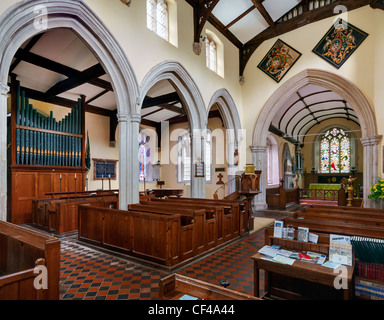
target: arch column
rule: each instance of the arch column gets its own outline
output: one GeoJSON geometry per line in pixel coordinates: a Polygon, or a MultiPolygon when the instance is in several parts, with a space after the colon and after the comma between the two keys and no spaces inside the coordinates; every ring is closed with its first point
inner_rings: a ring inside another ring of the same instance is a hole
{"type": "MultiPolygon", "coordinates": [[[[0,183],[0,221],[7,221],[7,125],[0,125],[0,178],[2,183],[0,183]]],[[[8,85],[0,82],[0,119],[7,119],[7,101],[9,89],[8,85]]]]}
{"type": "Polygon", "coordinates": [[[119,194],[119,208],[122,210],[127,210],[129,204],[135,203],[139,203],[139,177],[138,173],[139,168],[138,161],[138,139],[133,139],[129,137],[137,137],[139,133],[139,128],[141,116],[138,114],[131,114],[130,116],[125,114],[119,114],[117,115],[119,126],[119,183],[120,187],[119,194]]]}
{"type": "Polygon", "coordinates": [[[378,170],[379,148],[382,137],[381,135],[376,135],[374,136],[364,137],[360,139],[363,147],[363,173],[364,171],[363,180],[363,194],[364,206],[373,208],[380,207],[378,203],[368,198],[368,196],[370,193],[370,187],[377,183],[378,177],[378,170]]]}
{"type": "Polygon", "coordinates": [[[266,196],[266,190],[267,180],[266,176],[267,168],[267,159],[266,155],[267,147],[265,146],[250,146],[252,154],[252,162],[255,167],[255,170],[261,170],[260,183],[260,189],[261,193],[254,197],[253,204],[253,209],[257,211],[258,210],[263,210],[267,209],[266,196]]]}
{"type": "Polygon", "coordinates": [[[206,135],[206,130],[195,129],[190,131],[191,145],[191,197],[196,198],[206,198],[206,177],[195,177],[195,163],[200,161],[204,161],[205,157],[205,153],[206,135]]]}

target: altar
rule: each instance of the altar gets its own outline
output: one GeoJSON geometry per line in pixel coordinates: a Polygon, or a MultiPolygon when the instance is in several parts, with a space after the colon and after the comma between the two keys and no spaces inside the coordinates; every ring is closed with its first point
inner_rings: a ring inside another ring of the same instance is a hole
{"type": "Polygon", "coordinates": [[[339,190],[340,188],[340,184],[336,184],[322,183],[310,183],[309,185],[309,189],[317,189],[326,190],[339,190]]]}

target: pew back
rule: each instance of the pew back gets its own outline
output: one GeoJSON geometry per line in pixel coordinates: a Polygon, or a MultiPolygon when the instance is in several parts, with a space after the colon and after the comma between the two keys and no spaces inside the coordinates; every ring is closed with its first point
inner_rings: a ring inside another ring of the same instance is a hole
{"type": "Polygon", "coordinates": [[[0,220],[0,299],[52,300],[59,300],[59,294],[60,256],[60,241],[56,238],[16,225],[6,222],[0,220]],[[48,285],[48,289],[36,290],[33,284],[36,275],[33,274],[33,268],[39,264],[43,264],[47,267],[48,285]]]}

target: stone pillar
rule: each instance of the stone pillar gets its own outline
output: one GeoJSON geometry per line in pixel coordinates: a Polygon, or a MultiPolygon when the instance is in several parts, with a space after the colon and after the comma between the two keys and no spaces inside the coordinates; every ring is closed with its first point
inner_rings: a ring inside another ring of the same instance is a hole
{"type": "Polygon", "coordinates": [[[128,193],[129,197],[128,198],[128,204],[139,203],[139,162],[138,158],[139,144],[138,137],[140,130],[141,114],[131,114],[131,118],[130,133],[129,137],[130,139],[130,149],[128,155],[130,171],[128,173],[129,188],[128,193]]]}
{"type": "Polygon", "coordinates": [[[0,221],[7,221],[7,100],[8,96],[9,88],[6,84],[0,83],[0,117],[2,124],[0,127],[0,182],[0,221]]]}
{"type": "Polygon", "coordinates": [[[128,209],[128,192],[129,188],[128,177],[128,164],[129,160],[127,155],[128,145],[128,121],[129,117],[125,114],[117,114],[117,116],[119,127],[119,209],[124,210],[128,209]]]}
{"type": "MultiPolygon", "coordinates": [[[[226,135],[225,137],[226,141],[225,145],[226,149],[227,174],[227,181],[229,181],[235,177],[238,170],[238,165],[234,164],[235,159],[235,155],[234,157],[235,152],[238,148],[238,143],[235,138],[234,129],[226,129],[226,135]]],[[[228,195],[236,191],[236,182],[234,179],[232,182],[228,183],[226,189],[227,191],[225,195],[228,195]]],[[[216,148],[221,148],[221,146],[216,145],[216,148]]]]}
{"type": "Polygon", "coordinates": [[[380,134],[375,136],[365,137],[360,139],[363,147],[363,193],[364,207],[369,207],[373,208],[381,206],[380,204],[368,198],[370,191],[369,189],[376,183],[379,178],[378,170],[379,166],[378,160],[379,158],[379,148],[382,137],[380,134]]]}
{"type": "Polygon", "coordinates": [[[266,176],[267,170],[267,163],[266,154],[267,146],[250,146],[252,154],[252,160],[254,167],[255,165],[255,170],[261,170],[260,185],[260,189],[261,193],[254,197],[253,208],[255,211],[267,209],[266,197],[267,175],[266,176]]]}
{"type": "Polygon", "coordinates": [[[206,177],[195,177],[195,163],[199,161],[204,161],[205,157],[205,149],[206,133],[203,134],[202,130],[198,129],[194,129],[190,131],[191,145],[191,194],[190,196],[194,198],[206,198],[206,177]]]}

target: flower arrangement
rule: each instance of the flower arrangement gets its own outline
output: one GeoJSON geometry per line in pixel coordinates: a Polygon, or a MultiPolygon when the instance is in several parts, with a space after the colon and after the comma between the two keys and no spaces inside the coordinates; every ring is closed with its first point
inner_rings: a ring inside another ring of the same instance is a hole
{"type": "Polygon", "coordinates": [[[380,179],[374,186],[370,188],[371,194],[367,197],[369,198],[380,199],[384,199],[384,180],[380,179]]]}

